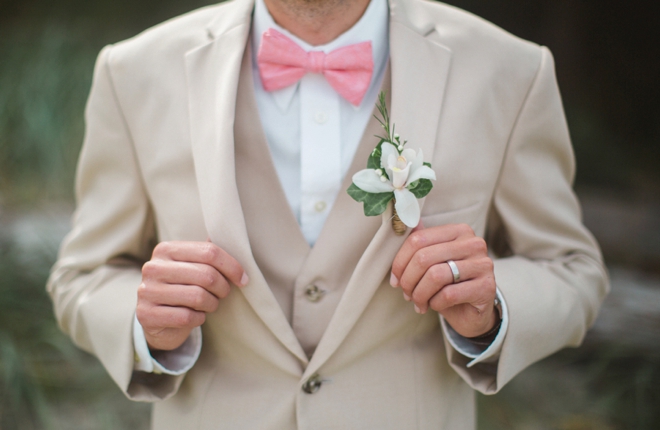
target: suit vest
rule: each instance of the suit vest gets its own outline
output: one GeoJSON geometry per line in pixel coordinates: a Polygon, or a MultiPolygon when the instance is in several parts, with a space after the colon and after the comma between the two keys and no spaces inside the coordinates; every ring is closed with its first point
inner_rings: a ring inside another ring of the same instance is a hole
{"type": "MultiPolygon", "coordinates": [[[[341,189],[313,248],[308,245],[287,200],[277,174],[260,120],[253,86],[251,44],[249,40],[242,62],[236,101],[236,118],[234,123],[236,180],[253,256],[307,356],[311,357],[320,341],[344,292],[346,286],[359,260],[382,223],[380,217],[365,218],[361,204],[351,199],[345,191],[350,186],[353,174],[366,167],[366,162],[377,141],[375,135],[383,132],[380,124],[373,116],[367,125],[348,172],[343,180],[341,189]]],[[[390,89],[389,66],[383,80],[382,89],[390,89]]]]}

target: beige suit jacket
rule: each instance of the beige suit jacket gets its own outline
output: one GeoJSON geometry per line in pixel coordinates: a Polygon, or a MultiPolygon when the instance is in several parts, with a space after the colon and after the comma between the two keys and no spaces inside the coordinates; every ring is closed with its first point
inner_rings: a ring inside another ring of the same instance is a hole
{"type": "MultiPolygon", "coordinates": [[[[390,1],[391,115],[399,133],[432,162],[438,178],[421,211],[426,226],[465,222],[487,239],[494,256],[496,281],[509,307],[509,326],[498,362],[467,367],[468,360],[445,342],[436,314],[417,315],[385,281],[394,255],[405,238],[394,236],[389,221],[391,210],[379,218],[364,218],[360,205],[341,195],[307,261],[310,280],[318,271],[343,284],[341,295],[312,357],[308,357],[265,277],[263,248],[286,254],[288,245],[266,241],[254,249],[255,207],[245,196],[251,180],[238,160],[234,126],[246,129],[259,119],[236,115],[237,91],[253,7],[252,0],[237,0],[198,10],[155,27],[134,38],[104,49],[99,57],[86,113],[87,129],[77,177],[77,207],[73,229],[65,241],[48,285],[62,329],[82,348],[97,355],[119,386],[131,399],[156,402],[153,425],[155,429],[288,429],[299,428],[468,429],[474,427],[474,389],[493,394],[526,366],[566,346],[578,346],[609,287],[597,244],[580,222],[580,209],[571,188],[575,165],[549,50],[516,38],[474,16],[444,4],[419,0],[390,1]],[[244,290],[234,289],[203,325],[204,348],[197,364],[183,377],[133,373],[132,324],[142,266],[157,241],[184,240],[204,241],[209,237],[245,266],[251,282],[244,290]],[[316,373],[325,381],[318,393],[306,394],[300,387],[316,373]]],[[[365,143],[365,139],[350,170],[362,168],[365,143]]]]}

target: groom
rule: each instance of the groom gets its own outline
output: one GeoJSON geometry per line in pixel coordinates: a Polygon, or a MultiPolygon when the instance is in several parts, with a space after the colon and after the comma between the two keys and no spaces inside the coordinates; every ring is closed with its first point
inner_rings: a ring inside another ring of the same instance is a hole
{"type": "Polygon", "coordinates": [[[515,38],[480,19],[446,5],[418,0],[236,0],[189,13],[101,51],[86,112],[87,130],[77,178],[78,210],[48,285],[60,323],[78,345],[98,356],[125,394],[136,400],[156,401],[153,428],[474,428],[474,389],[493,394],[525,367],[563,347],[579,344],[607,290],[607,279],[596,243],[580,222],[579,208],[571,189],[573,158],[549,51],[515,38]],[[355,172],[364,168],[382,130],[372,116],[377,95],[384,89],[397,133],[433,164],[437,178],[432,191],[422,202],[420,225],[400,236],[393,232],[391,206],[381,217],[365,217],[360,206],[345,193],[355,172]],[[301,58],[299,78],[282,83],[295,58],[301,58]],[[327,66],[331,55],[341,67],[327,66]]]}

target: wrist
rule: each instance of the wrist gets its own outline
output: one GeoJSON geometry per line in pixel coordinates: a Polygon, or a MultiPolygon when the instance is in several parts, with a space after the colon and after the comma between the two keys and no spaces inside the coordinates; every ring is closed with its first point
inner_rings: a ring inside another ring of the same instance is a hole
{"type": "Polygon", "coordinates": [[[145,331],[145,337],[149,351],[153,354],[154,353],[170,351],[174,350],[180,347],[190,335],[192,329],[166,329],[161,331],[156,335],[151,335],[145,331]]]}
{"type": "Polygon", "coordinates": [[[498,299],[496,299],[492,314],[493,316],[493,321],[489,330],[482,334],[477,336],[467,338],[472,342],[476,344],[483,345],[487,345],[491,344],[498,334],[502,324],[502,320],[501,313],[502,315],[501,306],[498,299]]]}

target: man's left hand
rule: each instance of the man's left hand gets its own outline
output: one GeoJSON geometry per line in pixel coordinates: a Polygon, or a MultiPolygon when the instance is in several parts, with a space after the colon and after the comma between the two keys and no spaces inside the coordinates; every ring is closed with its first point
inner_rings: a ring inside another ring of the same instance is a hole
{"type": "Polygon", "coordinates": [[[392,286],[402,288],[405,299],[414,303],[416,311],[422,314],[426,313],[429,308],[440,313],[457,333],[465,337],[474,337],[482,335],[492,329],[499,320],[494,308],[494,300],[496,296],[496,286],[492,259],[488,257],[486,241],[476,236],[472,228],[464,224],[449,224],[425,229],[420,222],[403,244],[393,261],[391,281],[392,286]],[[458,268],[460,275],[459,281],[455,284],[452,271],[447,263],[450,259],[454,261],[458,268]]]}

